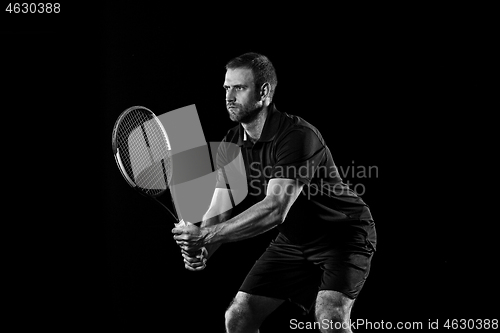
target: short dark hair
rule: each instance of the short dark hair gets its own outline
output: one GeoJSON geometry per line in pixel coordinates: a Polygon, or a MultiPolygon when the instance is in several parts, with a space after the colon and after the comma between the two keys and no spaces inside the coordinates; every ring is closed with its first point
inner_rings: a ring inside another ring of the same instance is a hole
{"type": "Polygon", "coordinates": [[[256,92],[266,81],[271,85],[269,96],[272,101],[278,81],[274,66],[268,58],[264,55],[253,52],[248,52],[232,59],[226,65],[226,70],[230,69],[243,68],[247,68],[252,70],[254,77],[255,86],[256,92]]]}

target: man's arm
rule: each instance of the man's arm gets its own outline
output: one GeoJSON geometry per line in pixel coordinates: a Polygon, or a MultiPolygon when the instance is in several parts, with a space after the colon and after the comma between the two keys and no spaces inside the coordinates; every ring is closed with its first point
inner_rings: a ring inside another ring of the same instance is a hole
{"type": "Polygon", "coordinates": [[[171,231],[175,234],[174,239],[188,250],[194,251],[204,246],[236,241],[242,240],[256,236],[278,225],[284,221],[290,208],[297,198],[302,189],[303,185],[296,180],[292,179],[286,179],[276,178],[270,180],[265,198],[242,213],[224,222],[208,226],[198,229],[191,229],[175,228],[171,231]]]}
{"type": "MultiPolygon", "coordinates": [[[[211,203],[209,208],[203,217],[203,220],[200,227],[208,227],[216,225],[228,220],[231,216],[232,207],[232,203],[230,197],[230,193],[228,189],[216,188],[213,195],[211,203]]],[[[220,244],[212,244],[210,245],[205,245],[208,253],[207,260],[217,250],[220,244]]]]}
{"type": "Polygon", "coordinates": [[[269,180],[266,196],[264,199],[237,216],[223,223],[214,226],[207,229],[205,237],[207,244],[217,244],[238,241],[253,237],[265,232],[280,224],[284,221],[289,210],[302,190],[303,185],[293,179],[286,179],[277,178],[269,180]]]}

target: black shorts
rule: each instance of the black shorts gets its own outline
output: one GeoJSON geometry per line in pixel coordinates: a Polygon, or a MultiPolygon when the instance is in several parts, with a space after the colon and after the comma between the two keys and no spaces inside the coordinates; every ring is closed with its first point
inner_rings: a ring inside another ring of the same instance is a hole
{"type": "Polygon", "coordinates": [[[376,233],[374,225],[332,230],[313,241],[299,245],[291,243],[281,232],[256,262],[245,279],[239,290],[251,294],[291,301],[309,312],[314,304],[319,290],[334,290],[342,293],[351,299],[356,299],[364,284],[370,270],[370,266],[376,244],[376,233]]]}

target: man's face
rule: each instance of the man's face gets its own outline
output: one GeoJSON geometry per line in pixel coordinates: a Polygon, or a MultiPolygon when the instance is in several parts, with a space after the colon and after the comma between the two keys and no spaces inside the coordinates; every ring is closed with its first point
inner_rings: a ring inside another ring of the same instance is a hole
{"type": "Polygon", "coordinates": [[[231,120],[242,123],[250,123],[257,115],[261,111],[263,103],[260,99],[257,99],[258,94],[255,89],[253,74],[251,69],[243,68],[238,68],[234,69],[228,69],[225,76],[224,87],[226,91],[226,106],[231,120]]]}

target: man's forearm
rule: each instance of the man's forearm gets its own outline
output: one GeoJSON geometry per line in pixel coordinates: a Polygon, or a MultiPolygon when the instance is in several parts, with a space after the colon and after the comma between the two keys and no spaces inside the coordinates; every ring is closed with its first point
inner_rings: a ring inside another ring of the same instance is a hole
{"type": "MultiPolygon", "coordinates": [[[[229,210],[219,214],[214,213],[213,211],[209,210],[204,216],[201,224],[200,227],[208,227],[216,225],[223,222],[227,220],[231,217],[231,211],[233,210],[229,210]],[[211,216],[212,217],[207,217],[207,216],[211,216]]],[[[205,246],[207,250],[208,254],[207,259],[211,257],[221,244],[222,243],[218,243],[216,244],[210,244],[205,246]]]]}
{"type": "Polygon", "coordinates": [[[275,201],[266,198],[251,207],[237,216],[225,222],[211,225],[206,227],[206,242],[211,245],[242,240],[256,236],[271,229],[281,223],[283,219],[283,213],[280,205],[275,201]]]}

